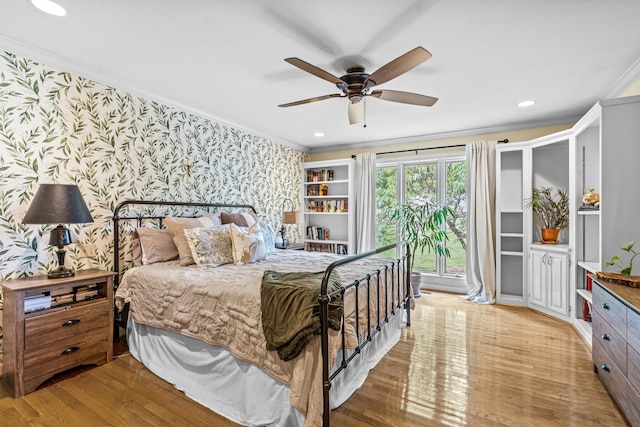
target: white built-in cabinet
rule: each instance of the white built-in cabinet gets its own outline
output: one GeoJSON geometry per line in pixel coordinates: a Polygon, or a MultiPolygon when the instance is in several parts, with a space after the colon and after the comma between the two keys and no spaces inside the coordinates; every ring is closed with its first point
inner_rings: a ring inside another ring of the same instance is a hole
{"type": "Polygon", "coordinates": [[[570,191],[572,169],[570,165],[570,133],[566,131],[529,141],[499,145],[496,154],[497,179],[496,183],[497,275],[496,298],[499,303],[528,306],[568,320],[570,293],[569,287],[570,279],[569,269],[570,259],[569,230],[565,230],[559,235],[560,245],[548,245],[540,243],[540,225],[530,209],[524,209],[524,200],[529,197],[533,187],[552,187],[570,191]],[[565,274],[559,275],[558,267],[563,267],[565,274]]]}
{"type": "Polygon", "coordinates": [[[568,316],[569,280],[569,251],[568,245],[547,245],[539,243],[530,245],[529,254],[529,269],[530,273],[529,294],[529,304],[539,310],[548,314],[564,316],[568,316]]]}
{"type": "Polygon", "coordinates": [[[601,101],[588,111],[571,129],[529,141],[498,145],[496,156],[496,226],[497,302],[527,306],[572,323],[587,342],[591,342],[592,329],[589,315],[583,312],[583,307],[591,308],[592,299],[586,274],[604,270],[617,271],[604,264],[614,255],[624,256],[619,247],[633,240],[640,242],[640,200],[637,196],[640,179],[640,96],[601,101]],[[568,191],[570,196],[570,226],[560,234],[560,245],[545,245],[540,243],[540,227],[531,211],[523,208],[523,199],[530,196],[532,187],[559,187],[568,191]],[[600,209],[581,210],[583,193],[590,187],[600,194],[600,209]]]}
{"type": "Polygon", "coordinates": [[[318,251],[349,255],[356,254],[355,231],[355,170],[356,164],[354,159],[345,159],[326,161],[307,162],[302,164],[303,237],[306,251],[318,251]]]}

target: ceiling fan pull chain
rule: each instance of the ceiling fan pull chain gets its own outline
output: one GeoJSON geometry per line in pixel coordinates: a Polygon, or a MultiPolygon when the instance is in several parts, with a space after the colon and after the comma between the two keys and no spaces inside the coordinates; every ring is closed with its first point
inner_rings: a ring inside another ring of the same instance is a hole
{"type": "Polygon", "coordinates": [[[365,128],[367,127],[366,120],[366,110],[367,112],[366,103],[366,99],[364,96],[361,102],[365,103],[363,105],[364,108],[363,109],[363,128],[365,128]]]}

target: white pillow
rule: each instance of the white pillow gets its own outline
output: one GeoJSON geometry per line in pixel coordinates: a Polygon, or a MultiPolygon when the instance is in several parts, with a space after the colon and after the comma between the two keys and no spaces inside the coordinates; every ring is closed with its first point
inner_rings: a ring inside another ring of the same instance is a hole
{"type": "Polygon", "coordinates": [[[275,243],[276,235],[274,230],[270,224],[266,223],[260,223],[260,228],[263,234],[266,248],[266,254],[272,254],[276,252],[275,243]]]}
{"type": "Polygon", "coordinates": [[[233,223],[229,223],[233,250],[233,257],[235,265],[241,265],[258,261],[265,259],[267,252],[264,237],[257,223],[248,228],[238,226],[233,223]]]}
{"type": "Polygon", "coordinates": [[[192,256],[196,264],[200,267],[205,268],[216,267],[234,262],[232,250],[231,233],[230,235],[229,226],[217,226],[205,228],[199,228],[185,229],[184,232],[187,242],[191,250],[192,256]]]}

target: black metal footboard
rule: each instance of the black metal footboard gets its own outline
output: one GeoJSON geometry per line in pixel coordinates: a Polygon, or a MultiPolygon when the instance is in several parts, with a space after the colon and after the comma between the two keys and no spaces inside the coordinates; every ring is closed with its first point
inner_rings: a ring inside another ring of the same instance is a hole
{"type": "Polygon", "coordinates": [[[325,270],[319,297],[321,312],[321,345],[323,369],[323,427],[330,427],[330,406],[329,393],[333,379],[347,368],[348,363],[360,355],[364,347],[370,344],[374,336],[380,332],[383,326],[390,322],[391,316],[402,315],[402,310],[406,310],[406,325],[410,326],[410,304],[411,294],[409,265],[411,256],[409,244],[404,242],[383,247],[333,262],[325,270]],[[347,355],[345,332],[345,316],[343,316],[341,329],[342,347],[342,362],[330,374],[329,339],[329,305],[332,299],[341,294],[344,302],[344,296],[350,289],[354,289],[356,318],[355,323],[358,344],[351,354],[347,355]],[[338,267],[394,249],[403,248],[402,254],[399,258],[391,260],[381,260],[380,267],[344,286],[336,292],[328,293],[328,285],[331,274],[338,267]],[[368,296],[371,289],[371,280],[375,280],[374,287],[377,293],[377,304],[375,324],[371,323],[371,298],[368,297],[366,303],[367,331],[360,331],[358,287],[366,286],[368,296]],[[381,313],[380,307],[384,307],[384,313],[381,313]],[[359,339],[364,333],[364,340],[359,339]],[[381,301],[381,287],[383,297],[381,301]]]}

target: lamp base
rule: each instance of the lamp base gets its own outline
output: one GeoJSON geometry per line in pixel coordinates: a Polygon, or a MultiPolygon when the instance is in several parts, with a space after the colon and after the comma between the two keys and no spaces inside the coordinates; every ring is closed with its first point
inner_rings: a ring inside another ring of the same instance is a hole
{"type": "Polygon", "coordinates": [[[50,279],[63,278],[70,277],[74,276],[74,272],[72,270],[65,268],[58,268],[60,269],[48,273],[47,277],[50,279]]]}

